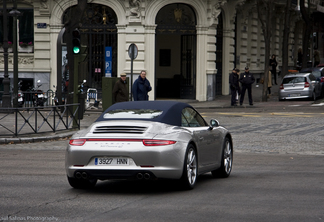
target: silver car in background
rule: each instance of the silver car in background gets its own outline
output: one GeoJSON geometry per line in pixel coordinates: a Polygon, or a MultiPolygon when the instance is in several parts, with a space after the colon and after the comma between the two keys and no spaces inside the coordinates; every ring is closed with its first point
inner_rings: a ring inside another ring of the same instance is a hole
{"type": "Polygon", "coordinates": [[[232,171],[233,151],[233,144],[232,137],[227,129],[219,125],[218,120],[212,119],[209,125],[200,114],[189,104],[172,101],[135,101],[117,103],[111,106],[89,127],[74,134],[70,141],[66,151],[65,167],[69,184],[75,188],[89,188],[95,186],[97,180],[120,179],[145,180],[168,179],[179,179],[185,188],[189,189],[193,188],[199,175],[209,172],[215,177],[228,177],[232,171]]]}
{"type": "Polygon", "coordinates": [[[289,74],[283,77],[279,90],[279,100],[293,99],[308,98],[315,101],[317,97],[321,96],[321,84],[312,73],[296,73],[292,74],[289,74]]]}

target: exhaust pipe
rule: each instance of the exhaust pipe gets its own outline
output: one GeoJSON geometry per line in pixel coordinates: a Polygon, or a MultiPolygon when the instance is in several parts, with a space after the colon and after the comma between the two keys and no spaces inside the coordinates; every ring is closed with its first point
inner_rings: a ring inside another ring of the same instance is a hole
{"type": "Polygon", "coordinates": [[[144,179],[149,180],[151,176],[149,173],[145,173],[144,175],[144,179]]]}
{"type": "Polygon", "coordinates": [[[140,180],[143,179],[143,174],[142,173],[138,173],[136,176],[136,178],[140,180]]]}
{"type": "Polygon", "coordinates": [[[75,176],[77,179],[81,179],[82,178],[82,174],[79,172],[78,171],[75,175],[75,176]]]}
{"type": "Polygon", "coordinates": [[[86,172],[82,172],[82,177],[83,179],[87,179],[88,177],[87,173],[86,172]]]}

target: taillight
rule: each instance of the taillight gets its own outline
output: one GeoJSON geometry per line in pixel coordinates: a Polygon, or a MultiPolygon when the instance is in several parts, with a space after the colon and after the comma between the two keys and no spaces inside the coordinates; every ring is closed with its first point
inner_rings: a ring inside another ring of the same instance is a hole
{"type": "Polygon", "coordinates": [[[280,90],[283,90],[284,88],[283,84],[280,85],[280,90]]]}
{"type": "Polygon", "coordinates": [[[87,139],[71,139],[69,142],[70,145],[79,146],[83,146],[85,144],[86,140],[87,139]]]}
{"type": "Polygon", "coordinates": [[[144,145],[147,146],[158,146],[171,145],[176,143],[176,141],[166,140],[160,140],[148,139],[144,139],[143,142],[144,145]]]}
{"type": "Polygon", "coordinates": [[[70,145],[78,146],[82,146],[84,145],[86,141],[95,142],[141,142],[146,146],[160,146],[171,145],[176,143],[176,141],[166,140],[162,140],[146,139],[140,140],[142,139],[118,139],[114,138],[110,139],[97,138],[99,139],[93,138],[91,139],[71,139],[69,142],[70,145]]]}
{"type": "Polygon", "coordinates": [[[307,81],[306,83],[305,81],[304,88],[306,88],[310,87],[310,85],[307,81]]]}
{"type": "Polygon", "coordinates": [[[324,83],[322,82],[324,82],[324,77],[321,77],[320,82],[324,83]]]}

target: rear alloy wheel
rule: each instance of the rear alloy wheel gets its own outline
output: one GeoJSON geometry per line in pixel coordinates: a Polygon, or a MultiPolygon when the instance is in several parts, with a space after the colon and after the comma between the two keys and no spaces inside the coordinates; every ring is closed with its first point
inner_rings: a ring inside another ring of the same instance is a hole
{"type": "Polygon", "coordinates": [[[230,174],[232,169],[233,157],[233,151],[232,146],[230,142],[229,138],[225,138],[222,155],[221,166],[219,169],[212,171],[212,173],[213,177],[218,178],[227,178],[230,174]]]}
{"type": "Polygon", "coordinates": [[[185,189],[193,189],[195,185],[197,178],[198,166],[197,161],[197,157],[195,149],[193,145],[191,144],[190,144],[187,149],[185,159],[183,173],[181,180],[183,184],[185,189]]]}
{"type": "Polygon", "coordinates": [[[78,179],[70,177],[67,177],[68,179],[69,184],[74,188],[77,189],[88,189],[92,188],[96,185],[97,181],[97,179],[85,180],[87,179],[78,179]]]}

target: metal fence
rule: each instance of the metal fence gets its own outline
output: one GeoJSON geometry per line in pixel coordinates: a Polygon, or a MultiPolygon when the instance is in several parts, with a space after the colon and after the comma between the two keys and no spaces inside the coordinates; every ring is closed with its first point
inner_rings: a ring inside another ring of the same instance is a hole
{"type": "MultiPolygon", "coordinates": [[[[37,92],[31,91],[22,91],[23,97],[23,105],[18,107],[21,108],[40,107],[34,104],[34,97],[36,93],[37,92]]],[[[45,99],[44,103],[41,107],[54,106],[59,104],[56,102],[55,101],[56,97],[56,93],[52,90],[48,90],[48,91],[43,93],[43,95],[45,99]]],[[[88,106],[90,102],[94,103],[94,99],[93,101],[87,100],[89,98],[93,98],[92,91],[87,91],[87,95],[85,97],[85,102],[88,106]]],[[[101,91],[97,91],[96,100],[101,102],[102,98],[102,93],[101,91]]],[[[62,99],[65,101],[61,103],[64,105],[68,96],[68,93],[62,93],[62,99]]],[[[2,99],[3,91],[0,91],[0,109],[2,106],[2,99]]],[[[13,108],[13,98],[11,98],[11,105],[13,108]]],[[[12,95],[12,92],[10,92],[10,95],[12,95]]]]}
{"type": "Polygon", "coordinates": [[[0,108],[0,137],[5,137],[12,136],[16,137],[20,135],[36,134],[41,133],[55,132],[63,130],[80,129],[80,124],[79,111],[80,103],[71,104],[52,106],[41,107],[19,108],[0,108]]]}

